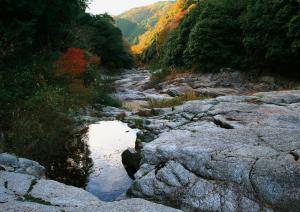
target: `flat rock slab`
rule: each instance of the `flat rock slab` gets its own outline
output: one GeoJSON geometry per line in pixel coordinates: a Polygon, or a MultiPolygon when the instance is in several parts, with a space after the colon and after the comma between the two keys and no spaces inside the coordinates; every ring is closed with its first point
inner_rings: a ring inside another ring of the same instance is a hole
{"type": "Polygon", "coordinates": [[[152,212],[160,211],[165,212],[173,212],[181,211],[169,207],[154,203],[141,199],[130,199],[108,203],[100,201],[99,199],[90,193],[82,189],[71,186],[68,186],[58,182],[50,180],[37,180],[34,176],[11,172],[1,171],[0,174],[0,211],[7,211],[11,212],[22,211],[34,211],[38,212],[42,211],[57,212],[65,211],[72,212],[78,212],[85,211],[89,212],[100,211],[100,212],[113,211],[152,212]]]}
{"type": "Polygon", "coordinates": [[[30,202],[15,201],[11,201],[3,204],[0,204],[1,210],[1,211],[12,212],[52,212],[61,212],[62,210],[58,207],[46,205],[30,202]]]}
{"type": "Polygon", "coordinates": [[[151,132],[155,130],[157,138],[143,145],[142,154],[142,165],[139,171],[135,174],[136,179],[130,190],[133,195],[141,197],[154,199],[176,205],[185,210],[222,211],[242,211],[279,210],[300,211],[300,112],[300,91],[285,91],[281,92],[258,93],[251,96],[225,96],[203,101],[191,101],[175,108],[174,112],[163,116],[148,119],[149,123],[145,127],[143,133],[151,132]],[[178,122],[178,117],[184,117],[186,122],[182,121],[174,128],[156,127],[155,123],[163,119],[165,123],[178,122]]]}
{"type": "Polygon", "coordinates": [[[55,181],[49,180],[39,180],[34,186],[32,190],[32,191],[28,194],[35,198],[38,198],[50,203],[53,205],[73,207],[82,206],[101,205],[101,203],[98,198],[97,198],[89,192],[85,191],[82,189],[71,186],[68,186],[64,184],[55,181]]]}
{"type": "Polygon", "coordinates": [[[96,211],[103,212],[129,212],[127,211],[134,212],[158,212],[156,211],[163,212],[177,212],[182,211],[176,209],[165,206],[147,201],[142,199],[136,199],[138,198],[134,199],[131,199],[113,202],[109,203],[105,203],[101,206],[82,207],[74,208],[65,208],[65,212],[79,212],[83,211],[88,212],[92,212],[96,211]]]}
{"type": "Polygon", "coordinates": [[[11,191],[16,195],[26,195],[31,186],[34,180],[36,180],[36,178],[30,175],[28,175],[17,173],[0,171],[0,178],[3,183],[2,187],[3,186],[7,189],[11,191]]]}

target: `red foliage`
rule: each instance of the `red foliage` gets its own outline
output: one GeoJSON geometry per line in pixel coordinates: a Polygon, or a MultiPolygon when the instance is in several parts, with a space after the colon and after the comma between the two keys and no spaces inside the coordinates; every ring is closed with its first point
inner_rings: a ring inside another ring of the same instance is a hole
{"type": "Polygon", "coordinates": [[[65,73],[69,73],[73,75],[77,75],[83,73],[85,70],[86,66],[88,63],[85,59],[85,54],[83,50],[78,48],[69,48],[66,53],[61,56],[58,60],[57,63],[58,67],[62,68],[65,73]]]}

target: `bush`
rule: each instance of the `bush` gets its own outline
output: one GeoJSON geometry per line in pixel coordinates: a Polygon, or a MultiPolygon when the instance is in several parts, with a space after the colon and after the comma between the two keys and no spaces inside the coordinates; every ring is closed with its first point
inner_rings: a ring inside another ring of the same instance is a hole
{"type": "Polygon", "coordinates": [[[78,30],[78,35],[77,40],[75,44],[76,45],[82,48],[87,49],[100,57],[102,64],[111,68],[131,68],[133,64],[133,58],[123,41],[121,31],[115,25],[114,21],[112,17],[106,14],[102,15],[96,15],[84,14],[80,20],[80,25],[77,30],[78,30]]]}
{"type": "Polygon", "coordinates": [[[66,101],[65,94],[52,88],[48,88],[35,94],[34,96],[27,100],[24,106],[19,110],[13,113],[11,122],[12,122],[10,131],[6,135],[6,139],[4,145],[5,150],[12,152],[22,157],[29,158],[38,161],[46,168],[47,176],[53,179],[74,185],[84,187],[88,175],[91,167],[91,162],[89,158],[89,154],[85,143],[80,140],[81,138],[76,131],[76,125],[72,117],[66,110],[71,109],[66,101]]]}

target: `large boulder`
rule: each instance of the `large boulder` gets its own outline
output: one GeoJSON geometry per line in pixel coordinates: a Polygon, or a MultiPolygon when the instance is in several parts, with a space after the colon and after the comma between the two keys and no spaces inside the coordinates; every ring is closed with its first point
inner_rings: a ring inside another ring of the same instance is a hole
{"type": "Polygon", "coordinates": [[[180,121],[176,128],[152,128],[158,132],[154,140],[144,144],[141,152],[142,156],[141,167],[135,175],[136,179],[130,189],[130,193],[135,196],[153,199],[177,206],[185,210],[216,211],[268,211],[272,210],[289,211],[300,211],[300,165],[299,161],[300,151],[300,91],[284,91],[282,92],[259,93],[252,96],[226,96],[203,101],[191,101],[175,108],[173,112],[150,121],[146,128],[151,133],[151,126],[155,126],[151,122],[157,123],[162,120],[175,123],[179,121],[178,117],[185,117],[186,122],[180,121]]]}

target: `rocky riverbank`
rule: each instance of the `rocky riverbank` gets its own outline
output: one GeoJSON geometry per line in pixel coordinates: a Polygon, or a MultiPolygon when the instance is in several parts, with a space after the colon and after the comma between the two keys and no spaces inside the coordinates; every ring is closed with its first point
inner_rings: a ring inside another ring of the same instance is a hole
{"type": "MultiPolygon", "coordinates": [[[[135,175],[135,180],[129,192],[133,196],[145,198],[165,203],[185,210],[216,211],[268,211],[279,210],[300,211],[300,205],[300,91],[296,90],[253,93],[253,91],[279,89],[285,86],[276,83],[272,77],[262,77],[260,81],[253,82],[239,73],[222,73],[217,77],[211,74],[196,77],[192,76],[161,83],[154,88],[149,87],[149,77],[146,73],[127,73],[126,77],[116,82],[118,89],[117,95],[124,101],[141,104],[152,98],[163,99],[178,95],[182,92],[200,90],[211,91],[207,94],[213,97],[205,100],[188,101],[182,105],[171,108],[154,109],[156,113],[149,117],[141,117],[138,112],[123,111],[126,116],[124,120],[134,127],[141,128],[137,142],[137,149],[141,156],[140,168],[135,175]]],[[[110,107],[110,116],[115,113],[110,107]]],[[[116,115],[122,111],[114,110],[116,115]]]]}
{"type": "Polygon", "coordinates": [[[113,202],[109,203],[100,201],[99,199],[90,193],[82,189],[67,185],[51,180],[45,179],[45,169],[39,164],[37,162],[26,159],[16,157],[10,154],[2,153],[0,157],[0,211],[45,211],[49,212],[74,211],[125,211],[167,211],[179,211],[174,209],[170,208],[141,199],[131,199],[113,202]]]}
{"type": "Polygon", "coordinates": [[[38,163],[6,154],[0,154],[0,209],[6,211],[177,211],[142,199],[146,199],[188,211],[300,211],[300,90],[271,91],[290,87],[285,83],[281,83],[270,77],[262,77],[256,80],[237,72],[222,72],[217,74],[189,75],[154,84],[150,80],[150,73],[145,70],[128,70],[116,80],[115,85],[117,90],[115,96],[124,103],[122,108],[105,107],[101,112],[87,109],[82,118],[90,122],[108,119],[121,119],[132,127],[140,129],[135,150],[126,151],[123,155],[125,165],[137,170],[134,182],[128,192],[130,199],[109,203],[103,202],[84,190],[50,180],[44,179],[44,169],[38,163]],[[143,109],[149,100],[162,100],[175,98],[187,92],[193,92],[200,96],[205,95],[206,99],[189,101],[171,108],[143,109]],[[96,118],[90,115],[96,113],[96,118]]]}
{"type": "Polygon", "coordinates": [[[176,205],[183,209],[194,209],[207,211],[238,211],[283,210],[298,211],[300,207],[300,165],[299,161],[300,153],[300,91],[287,91],[283,92],[258,93],[252,96],[227,96],[201,101],[194,101],[188,102],[161,116],[149,118],[144,123],[141,137],[146,137],[147,143],[141,143],[142,149],[141,154],[142,158],[140,170],[134,175],[136,179],[130,190],[131,194],[141,197],[153,199],[176,205]],[[156,139],[150,142],[149,136],[156,139]]]}

